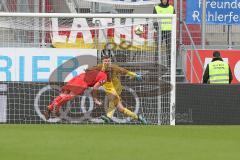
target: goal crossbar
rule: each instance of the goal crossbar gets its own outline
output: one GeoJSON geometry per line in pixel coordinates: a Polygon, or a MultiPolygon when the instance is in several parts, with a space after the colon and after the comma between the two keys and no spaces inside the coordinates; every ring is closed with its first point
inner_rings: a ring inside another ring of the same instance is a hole
{"type": "Polygon", "coordinates": [[[65,13],[18,13],[6,12],[2,12],[0,15],[0,17],[31,17],[48,18],[48,17],[55,18],[61,17],[64,18],[73,18],[71,17],[78,18],[96,18],[94,17],[101,18],[169,18],[176,19],[176,15],[174,14],[89,14],[65,13]]]}

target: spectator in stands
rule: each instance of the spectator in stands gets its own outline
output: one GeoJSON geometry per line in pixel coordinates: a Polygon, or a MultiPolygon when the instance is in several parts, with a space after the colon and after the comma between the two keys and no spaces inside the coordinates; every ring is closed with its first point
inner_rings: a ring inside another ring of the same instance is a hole
{"type": "Polygon", "coordinates": [[[229,64],[223,61],[223,59],[222,59],[219,51],[214,51],[213,53],[213,57],[212,61],[208,64],[205,70],[203,77],[203,83],[206,84],[206,83],[213,84],[230,84],[232,80],[232,73],[229,64]]]}
{"type": "MultiPolygon", "coordinates": [[[[158,23],[160,22],[154,23],[154,27],[157,32],[159,34],[158,30],[161,29],[161,40],[162,42],[161,46],[166,46],[165,48],[161,48],[162,51],[168,54],[168,58],[170,58],[171,48],[171,32],[172,28],[171,21],[170,19],[163,19],[162,21],[161,19],[161,24],[159,27],[158,23]],[[164,43],[165,41],[165,45],[162,45],[164,43]]],[[[160,4],[156,5],[153,10],[153,14],[175,14],[175,11],[173,6],[169,4],[169,0],[160,0],[160,4]]],[[[157,35],[157,36],[158,37],[160,35],[157,35]]],[[[156,45],[159,46],[159,44],[156,45]]]]}

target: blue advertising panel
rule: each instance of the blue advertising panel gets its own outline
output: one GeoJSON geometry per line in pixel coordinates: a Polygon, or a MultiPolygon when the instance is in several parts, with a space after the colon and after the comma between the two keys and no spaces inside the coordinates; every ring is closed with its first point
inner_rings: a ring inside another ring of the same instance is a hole
{"type": "MultiPolygon", "coordinates": [[[[229,24],[227,25],[234,24],[240,24],[240,0],[206,0],[206,20],[207,24],[229,24]]],[[[202,15],[202,0],[187,0],[186,9],[186,23],[189,24],[199,24],[201,23],[202,15]]]]}
{"type": "MultiPolygon", "coordinates": [[[[97,49],[80,49],[46,48],[0,48],[0,81],[15,81],[38,82],[46,82],[50,81],[50,78],[56,69],[60,69],[58,73],[63,72],[71,71],[67,77],[62,77],[66,79],[62,79],[60,77],[55,81],[69,81],[72,77],[76,76],[82,72],[88,67],[90,67],[85,64],[92,64],[97,65],[97,49]],[[87,56],[91,56],[91,62],[89,62],[84,58],[87,56]],[[66,65],[62,66],[66,61],[70,62],[68,66],[66,65]],[[80,63],[80,59],[83,63],[80,63]]],[[[55,80],[55,77],[51,78],[55,80]]]]}

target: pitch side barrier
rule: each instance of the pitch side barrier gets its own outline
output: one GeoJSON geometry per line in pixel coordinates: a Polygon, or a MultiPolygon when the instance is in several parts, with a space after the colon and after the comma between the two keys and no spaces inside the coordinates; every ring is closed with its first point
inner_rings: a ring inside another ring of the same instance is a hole
{"type": "Polygon", "coordinates": [[[192,125],[196,124],[203,125],[215,124],[222,125],[226,124],[229,125],[236,124],[240,124],[240,103],[239,98],[240,86],[239,84],[229,85],[221,85],[199,84],[176,84],[176,124],[188,124],[192,125]]]}
{"type": "MultiPolygon", "coordinates": [[[[104,108],[93,108],[93,104],[91,103],[87,91],[84,97],[78,98],[75,101],[68,104],[72,109],[63,106],[63,115],[59,118],[54,118],[49,121],[44,120],[44,116],[40,113],[53,97],[55,95],[59,93],[57,87],[53,90],[53,86],[60,86],[64,83],[51,83],[51,85],[47,83],[19,82],[16,88],[16,82],[1,82],[0,87],[0,98],[1,102],[0,113],[0,123],[15,123],[19,124],[24,123],[96,123],[102,123],[98,117],[102,114],[104,114],[104,108]]],[[[240,85],[220,85],[186,84],[177,84],[176,89],[176,125],[188,124],[190,125],[225,124],[240,124],[240,107],[239,97],[240,85]]],[[[130,87],[126,87],[124,93],[128,94],[128,98],[135,99],[136,102],[132,109],[136,112],[153,112],[153,108],[147,108],[142,105],[151,101],[137,92],[136,92],[130,87]]],[[[129,123],[129,119],[116,115],[115,119],[115,123],[120,123],[122,124],[129,123]]],[[[154,120],[156,117],[152,114],[148,114],[153,116],[147,117],[154,125],[154,120]]],[[[104,93],[100,93],[102,101],[104,101],[104,93]]]]}
{"type": "MultiPolygon", "coordinates": [[[[60,117],[53,117],[48,120],[46,120],[43,114],[44,111],[49,104],[60,92],[62,86],[66,83],[60,82],[12,82],[0,82],[0,123],[26,124],[65,123],[69,124],[73,123],[80,124],[102,124],[103,122],[100,117],[105,114],[105,110],[104,106],[107,106],[108,104],[107,98],[103,88],[100,88],[98,97],[103,103],[103,105],[99,107],[94,105],[92,97],[90,93],[91,92],[91,88],[85,91],[83,95],[77,97],[63,106],[60,112],[60,117]]],[[[158,119],[157,114],[158,110],[155,101],[159,95],[158,94],[159,89],[155,87],[151,87],[147,84],[145,84],[145,91],[136,89],[140,86],[137,86],[133,83],[124,82],[123,85],[124,87],[122,93],[122,100],[124,104],[131,104],[127,107],[137,114],[144,114],[149,124],[157,124],[158,119]]],[[[113,118],[113,124],[139,124],[139,122],[131,120],[130,118],[126,118],[116,111],[113,118]]],[[[169,93],[171,89],[171,85],[167,83],[162,82],[161,90],[166,91],[165,95],[169,93]]],[[[164,116],[170,116],[168,114],[164,116]]]]}

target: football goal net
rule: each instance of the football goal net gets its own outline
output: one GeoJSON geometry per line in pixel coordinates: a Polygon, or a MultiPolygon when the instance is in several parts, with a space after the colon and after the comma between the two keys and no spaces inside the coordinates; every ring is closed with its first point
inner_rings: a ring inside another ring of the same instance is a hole
{"type": "MultiPolygon", "coordinates": [[[[47,121],[43,114],[47,107],[55,97],[60,94],[62,86],[73,77],[82,73],[89,67],[102,63],[101,61],[103,50],[107,51],[113,64],[126,69],[137,73],[142,76],[142,81],[137,81],[119,73],[111,73],[121,82],[121,86],[117,87],[123,106],[136,114],[145,118],[148,124],[169,125],[175,125],[175,87],[176,53],[176,15],[140,14],[79,14],[57,13],[0,13],[0,48],[1,46],[0,56],[0,123],[104,123],[101,116],[106,114],[110,101],[106,95],[104,88],[100,87],[98,95],[99,99],[103,102],[102,106],[96,106],[93,102],[91,94],[91,88],[87,89],[82,96],[80,95],[63,105],[60,111],[60,115],[51,117],[47,121]]],[[[116,108],[112,118],[112,123],[140,124],[138,121],[126,116],[116,108]]]]}

